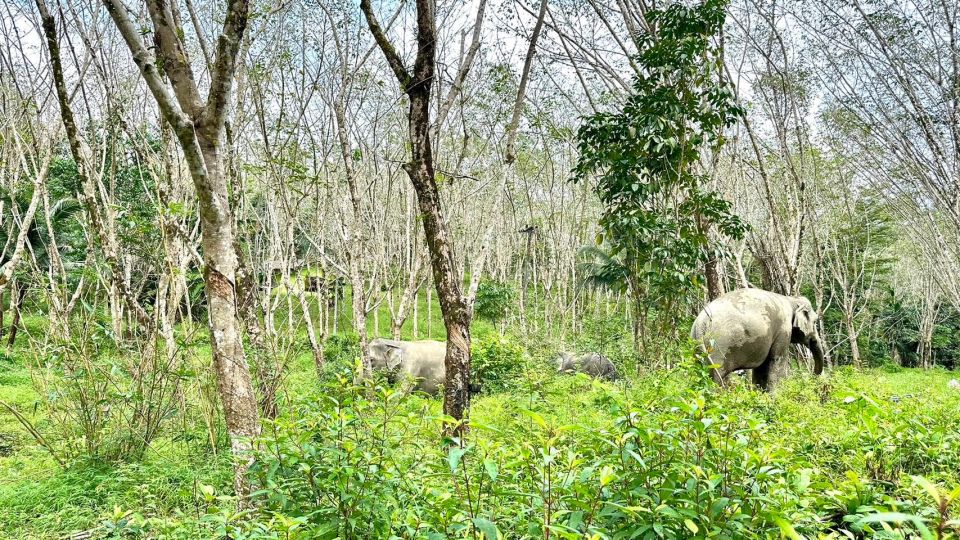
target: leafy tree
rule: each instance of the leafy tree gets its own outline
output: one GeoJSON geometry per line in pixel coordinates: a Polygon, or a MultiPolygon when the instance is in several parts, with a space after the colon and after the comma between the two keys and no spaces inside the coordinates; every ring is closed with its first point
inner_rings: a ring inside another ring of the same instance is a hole
{"type": "Polygon", "coordinates": [[[474,307],[475,315],[494,323],[502,321],[507,315],[509,310],[515,303],[516,291],[510,284],[490,279],[483,279],[478,286],[474,307]]]}
{"type": "Polygon", "coordinates": [[[646,12],[648,30],[637,37],[638,52],[634,60],[641,73],[632,80],[632,91],[619,111],[598,113],[586,119],[578,132],[579,159],[575,169],[574,181],[596,180],[595,190],[605,208],[600,221],[604,231],[602,240],[610,246],[609,260],[623,266],[615,272],[624,276],[634,307],[635,345],[639,348],[648,311],[653,308],[671,320],[676,307],[702,286],[701,271],[716,255],[707,235],[711,226],[724,235],[740,239],[746,226],[730,211],[730,203],[706,187],[709,179],[701,160],[706,153],[717,151],[724,141],[723,133],[742,113],[728,87],[721,81],[722,51],[712,38],[721,31],[725,16],[726,0],[706,0],[692,7],[677,3],[646,12]]]}

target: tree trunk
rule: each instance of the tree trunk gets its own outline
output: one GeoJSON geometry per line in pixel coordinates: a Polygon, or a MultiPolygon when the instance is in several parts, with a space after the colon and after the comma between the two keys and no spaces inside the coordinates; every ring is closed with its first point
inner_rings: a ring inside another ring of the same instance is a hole
{"type": "Polygon", "coordinates": [[[358,381],[362,379],[369,379],[372,375],[372,365],[367,353],[368,339],[366,325],[366,317],[367,315],[365,307],[364,282],[363,277],[360,273],[359,267],[354,268],[356,257],[351,256],[351,283],[352,305],[352,319],[353,329],[357,336],[361,357],[361,363],[358,381]]]}
{"type": "Polygon", "coordinates": [[[273,419],[277,417],[278,412],[276,396],[281,378],[276,362],[267,350],[265,328],[259,317],[257,307],[259,303],[259,286],[256,278],[244,262],[238,245],[234,246],[237,263],[237,272],[238,318],[243,321],[250,346],[250,358],[256,369],[256,382],[259,392],[259,408],[265,418],[273,419]]]}
{"type": "Polygon", "coordinates": [[[260,425],[256,399],[243,346],[237,309],[236,274],[238,263],[235,248],[233,220],[227,200],[227,187],[216,147],[208,143],[201,145],[207,169],[206,182],[196,186],[200,202],[201,229],[204,264],[204,280],[208,306],[210,335],[214,364],[218,377],[218,385],[233,454],[237,459],[234,487],[237,495],[243,498],[249,494],[249,486],[245,476],[251,461],[252,439],[260,434],[260,425]]]}
{"type": "MultiPolygon", "coordinates": [[[[414,293],[413,303],[412,310],[412,332],[414,340],[418,339],[419,333],[419,311],[418,307],[419,301],[419,288],[414,293]]],[[[2,328],[2,323],[0,323],[0,328],[2,328]]],[[[2,316],[1,312],[0,316],[2,316]]],[[[0,321],[2,321],[1,317],[0,321]]]]}
{"type": "Polygon", "coordinates": [[[858,334],[852,320],[852,316],[845,317],[845,324],[851,351],[851,358],[853,366],[857,368],[862,368],[862,361],[858,341],[858,334]]]}
{"type": "Polygon", "coordinates": [[[401,339],[402,328],[404,321],[396,318],[391,318],[391,335],[392,339],[397,340],[401,339]]]}
{"type": "MultiPolygon", "coordinates": [[[[307,331],[308,340],[310,344],[316,372],[318,376],[323,374],[325,361],[322,343],[322,336],[317,335],[316,329],[309,301],[305,290],[306,280],[309,278],[305,276],[301,283],[297,285],[288,282],[288,291],[293,291],[298,300],[303,315],[303,321],[307,331]]],[[[318,317],[323,315],[318,306],[318,317]]],[[[289,241],[292,243],[292,233],[289,241]]],[[[309,268],[306,276],[310,275],[309,268]]]]}
{"type": "MultiPolygon", "coordinates": [[[[708,244],[704,271],[708,295],[707,302],[711,301],[717,298],[725,292],[723,282],[720,275],[720,262],[718,259],[716,250],[711,249],[708,244]]],[[[710,236],[711,223],[704,217],[698,214],[697,221],[702,234],[709,240],[710,236]]]]}
{"type": "Polygon", "coordinates": [[[429,248],[431,266],[447,333],[447,344],[445,362],[446,374],[444,402],[444,413],[458,422],[444,427],[445,434],[458,437],[465,433],[469,408],[470,336],[471,311],[462,292],[462,279],[455,261],[450,235],[444,217],[435,176],[430,133],[430,113],[431,91],[435,78],[437,41],[435,4],[433,0],[416,0],[417,40],[417,53],[413,71],[408,73],[402,60],[378,23],[368,0],[361,0],[360,5],[372,34],[404,91],[409,96],[408,132],[411,149],[410,161],[403,166],[416,191],[426,240],[429,248]]]}
{"type": "Polygon", "coordinates": [[[708,295],[708,301],[713,300],[724,294],[724,287],[720,276],[719,267],[719,262],[715,253],[711,253],[705,264],[705,273],[708,295]]]}
{"type": "Polygon", "coordinates": [[[237,255],[235,249],[235,234],[226,176],[222,169],[219,152],[230,101],[239,48],[246,30],[249,8],[248,0],[228,0],[217,48],[216,61],[212,67],[206,101],[201,98],[177,22],[177,7],[160,0],[147,0],[147,7],[152,21],[154,48],[148,51],[143,42],[141,29],[130,20],[126,6],[119,0],[102,0],[122,36],[146,84],[178,140],[191,175],[199,202],[204,267],[204,282],[208,305],[211,348],[234,461],[234,488],[242,508],[251,489],[246,474],[252,459],[252,439],[260,434],[260,425],[256,399],[243,347],[237,309],[237,255]]]}
{"type": "Polygon", "coordinates": [[[462,293],[462,281],[457,271],[448,231],[442,212],[439,195],[434,175],[429,135],[429,88],[426,94],[410,101],[409,127],[412,146],[412,159],[404,168],[416,189],[425,235],[430,252],[431,266],[447,334],[447,345],[445,361],[446,381],[444,392],[444,414],[462,422],[448,428],[450,434],[458,436],[464,433],[466,416],[469,410],[470,334],[470,323],[471,315],[462,293]]]}
{"type": "Polygon", "coordinates": [[[27,287],[23,284],[18,283],[11,287],[10,303],[12,310],[12,317],[7,344],[9,348],[14,346],[21,318],[21,311],[25,300],[27,287]]]}

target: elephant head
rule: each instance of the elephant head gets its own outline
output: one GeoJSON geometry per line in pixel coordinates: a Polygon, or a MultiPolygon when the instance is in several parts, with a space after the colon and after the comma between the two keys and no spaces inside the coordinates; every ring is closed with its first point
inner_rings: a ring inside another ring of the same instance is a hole
{"type": "Polygon", "coordinates": [[[403,358],[403,352],[400,343],[391,340],[381,339],[374,339],[369,344],[369,354],[371,361],[371,368],[378,370],[394,371],[400,365],[403,358]]]}
{"type": "Polygon", "coordinates": [[[818,315],[814,310],[809,300],[803,297],[792,297],[793,309],[791,343],[804,345],[810,350],[814,358],[814,373],[818,375],[822,373],[824,356],[817,328],[818,315]]]}

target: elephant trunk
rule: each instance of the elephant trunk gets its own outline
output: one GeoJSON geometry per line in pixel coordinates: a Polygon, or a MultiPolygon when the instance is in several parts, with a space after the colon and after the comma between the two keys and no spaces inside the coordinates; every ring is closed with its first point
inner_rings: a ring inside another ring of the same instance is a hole
{"type": "Polygon", "coordinates": [[[823,370],[824,354],[819,340],[815,339],[811,339],[809,342],[809,348],[814,358],[814,375],[820,375],[823,370]]]}

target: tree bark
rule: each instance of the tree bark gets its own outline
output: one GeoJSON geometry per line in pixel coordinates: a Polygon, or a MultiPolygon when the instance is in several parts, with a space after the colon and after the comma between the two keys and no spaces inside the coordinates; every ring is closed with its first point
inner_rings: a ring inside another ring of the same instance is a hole
{"type": "Polygon", "coordinates": [[[851,360],[854,367],[858,368],[862,368],[862,360],[858,342],[859,336],[852,319],[852,315],[845,316],[845,324],[851,351],[851,360]]]}
{"type": "Polygon", "coordinates": [[[521,115],[533,59],[536,52],[537,42],[542,29],[547,8],[547,0],[541,0],[536,20],[531,35],[522,71],[516,98],[514,103],[510,122],[507,128],[505,158],[505,163],[510,164],[515,160],[515,141],[521,115]]]}
{"type": "Polygon", "coordinates": [[[723,283],[720,276],[719,269],[719,263],[715,254],[711,253],[708,258],[705,264],[705,273],[708,295],[708,300],[712,300],[717,298],[724,293],[723,283]]]}
{"type": "Polygon", "coordinates": [[[16,269],[21,260],[27,246],[27,238],[33,223],[36,212],[40,202],[43,191],[41,184],[46,176],[50,158],[48,157],[43,162],[41,170],[36,172],[34,183],[34,190],[27,210],[20,218],[19,230],[14,244],[14,248],[4,264],[0,266],[0,297],[13,276],[16,269]]]}
{"type": "Polygon", "coordinates": [[[12,318],[7,343],[8,347],[13,347],[15,343],[21,317],[21,311],[25,299],[27,286],[21,283],[18,283],[11,287],[10,303],[12,310],[12,318]]]}

